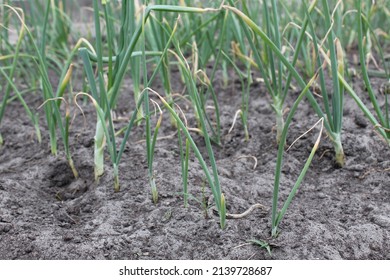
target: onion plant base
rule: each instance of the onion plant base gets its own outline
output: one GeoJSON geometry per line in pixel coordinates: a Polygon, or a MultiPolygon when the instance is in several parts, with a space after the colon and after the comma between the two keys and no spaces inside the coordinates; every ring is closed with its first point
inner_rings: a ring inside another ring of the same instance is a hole
{"type": "Polygon", "coordinates": [[[114,190],[115,192],[119,192],[120,190],[119,173],[118,166],[114,164],[113,166],[114,182],[114,190]]]}
{"type": "Polygon", "coordinates": [[[156,179],[152,178],[150,180],[151,191],[152,193],[152,200],[154,204],[157,204],[158,200],[158,193],[156,183],[155,184],[155,180],[156,179]]]}
{"type": "Polygon", "coordinates": [[[337,151],[336,151],[335,155],[335,159],[336,165],[340,167],[344,167],[345,165],[345,155],[343,151],[344,150],[339,150],[337,151]]]}
{"type": "Polygon", "coordinates": [[[99,119],[98,120],[96,126],[96,131],[94,139],[94,167],[95,181],[98,181],[101,176],[103,175],[104,171],[104,158],[105,142],[105,137],[102,125],[99,119]]]}
{"type": "MultiPolygon", "coordinates": [[[[95,156],[94,163],[94,171],[95,181],[98,182],[100,177],[104,174],[104,158],[102,155],[101,157],[99,153],[96,153],[96,149],[95,151],[94,158],[95,156]]],[[[104,154],[103,151],[102,153],[104,154]]]]}
{"type": "Polygon", "coordinates": [[[72,158],[68,158],[68,163],[72,171],[74,178],[76,178],[76,180],[79,176],[77,169],[76,169],[72,158]]]}
{"type": "Polygon", "coordinates": [[[339,134],[333,142],[333,144],[335,152],[335,162],[338,167],[344,167],[345,165],[345,155],[341,140],[340,141],[341,137],[339,134]]]}

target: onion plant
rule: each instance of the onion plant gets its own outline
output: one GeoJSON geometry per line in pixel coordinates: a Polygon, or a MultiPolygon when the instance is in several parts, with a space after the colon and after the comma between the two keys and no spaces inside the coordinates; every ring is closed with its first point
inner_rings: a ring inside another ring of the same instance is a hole
{"type": "MultiPolygon", "coordinates": [[[[308,7],[308,13],[301,27],[300,34],[297,45],[295,49],[295,54],[291,62],[286,57],[281,51],[280,45],[277,43],[281,41],[276,39],[276,44],[267,34],[271,31],[265,32],[257,24],[244,13],[235,8],[228,8],[238,15],[242,22],[252,29],[254,33],[262,39],[268,50],[267,57],[275,57],[281,62],[277,64],[277,70],[273,67],[274,63],[270,65],[271,80],[266,77],[265,81],[268,91],[277,89],[281,89],[282,80],[279,87],[275,88],[275,83],[279,85],[276,79],[281,80],[284,78],[280,75],[280,68],[284,67],[289,71],[284,87],[279,94],[274,94],[273,103],[273,107],[278,109],[279,113],[282,113],[281,108],[284,103],[292,77],[294,77],[302,89],[306,84],[303,79],[294,66],[297,60],[302,41],[310,21],[310,14],[317,5],[317,1],[313,1],[310,7],[308,7]]],[[[333,111],[330,108],[327,94],[324,104],[326,115],[323,112],[320,106],[309,90],[308,97],[310,103],[320,118],[324,118],[324,126],[331,139],[335,149],[336,155],[336,161],[340,166],[344,165],[344,155],[341,143],[341,137],[342,109],[343,97],[342,90],[338,81],[337,75],[331,75],[335,78],[333,82],[334,92],[332,97],[333,107],[333,111]]],[[[333,73],[343,72],[342,67],[343,63],[340,57],[338,59],[333,41],[334,36],[333,31],[329,28],[328,42],[332,41],[329,45],[331,56],[333,73]]],[[[258,48],[259,43],[255,44],[248,33],[247,38],[254,52],[254,57],[262,76],[269,77],[266,72],[258,48]]],[[[330,17],[330,13],[326,1],[323,1],[325,12],[325,23],[327,27],[331,28],[330,17]]],[[[279,130],[279,136],[283,128],[283,118],[278,117],[281,128],[279,130]]],[[[273,3],[273,9],[276,9],[276,3],[273,3]]],[[[273,11],[274,16],[277,15],[277,11],[273,11]]]]}
{"type": "MultiPolygon", "coordinates": [[[[62,140],[67,161],[75,177],[79,177],[73,161],[70,150],[68,138],[69,138],[70,119],[69,110],[66,110],[65,116],[62,118],[60,108],[66,89],[70,82],[72,73],[72,60],[77,51],[80,46],[85,46],[91,48],[90,44],[86,41],[82,39],[79,40],[69,54],[67,59],[63,65],[59,79],[59,83],[55,91],[49,77],[49,71],[46,53],[46,37],[42,36],[38,42],[25,23],[23,15],[10,6],[4,5],[8,8],[16,15],[20,23],[30,45],[33,54],[27,57],[33,61],[33,65],[38,71],[41,91],[42,91],[44,111],[49,130],[51,152],[56,156],[58,151],[57,146],[57,129],[59,129],[62,140]]],[[[13,68],[11,68],[11,75],[2,71],[2,75],[5,76],[9,86],[13,89],[16,95],[20,96],[20,91],[18,91],[17,86],[11,79],[13,68]]],[[[48,3],[45,13],[45,19],[41,28],[44,34],[47,27],[48,16],[50,11],[50,3],[48,3]]],[[[3,105],[1,111],[6,107],[3,105]]],[[[3,99],[4,103],[7,98],[3,99]]]]}
{"type": "MultiPolygon", "coordinates": [[[[98,68],[98,87],[96,87],[96,95],[99,95],[98,101],[100,105],[106,113],[108,118],[108,112],[115,107],[119,93],[120,86],[124,77],[126,71],[129,64],[131,69],[136,86],[135,90],[136,96],[139,89],[140,70],[138,61],[133,58],[133,54],[137,47],[138,42],[151,10],[179,12],[188,9],[194,12],[201,12],[208,11],[198,8],[190,8],[178,6],[161,5],[147,6],[144,18],[134,31],[135,25],[133,18],[135,13],[134,6],[130,1],[123,1],[122,5],[124,9],[122,10],[121,27],[119,38],[119,49],[116,51],[115,62],[108,68],[111,73],[108,77],[107,88],[104,83],[102,37],[101,32],[99,14],[100,16],[98,1],[94,1],[96,41],[96,48],[98,68]],[[103,96],[107,95],[107,103],[103,96]]],[[[104,125],[98,119],[97,124],[95,138],[95,175],[97,179],[103,172],[103,154],[105,143],[101,127],[104,125]]],[[[107,29],[107,38],[114,38],[114,34],[110,34],[111,29],[107,29]]],[[[94,79],[93,75],[88,75],[89,83],[93,83],[94,79]]],[[[113,61],[113,53],[109,54],[108,61],[113,61]]],[[[105,20],[110,23],[111,18],[106,15],[105,20]]],[[[102,7],[106,10],[109,3],[105,3],[102,7]]],[[[108,22],[107,27],[111,25],[108,22]]],[[[143,70],[146,71],[146,66],[143,70]]],[[[147,129],[147,136],[149,133],[147,129]]]]}
{"type": "MultiPolygon", "coordinates": [[[[336,76],[335,73],[337,74],[337,80],[338,80],[340,89],[344,89],[355,101],[358,106],[376,129],[379,134],[387,141],[388,138],[386,126],[386,123],[383,118],[381,119],[384,115],[380,113],[379,107],[375,107],[380,121],[377,120],[357,94],[350,84],[345,80],[342,61],[336,54],[335,57],[329,57],[329,55],[316,41],[313,23],[310,20],[310,27],[313,40],[316,43],[314,44],[316,51],[318,61],[322,61],[318,57],[322,56],[323,62],[329,65],[336,64],[332,61],[336,61],[338,58],[339,67],[337,67],[337,71],[332,73],[333,75],[332,77],[336,76]]],[[[336,138],[333,138],[338,134],[332,136],[332,130],[330,133],[328,128],[327,131],[330,136],[332,140],[336,138]]],[[[365,67],[363,66],[362,72],[368,74],[365,67]]],[[[358,45],[362,44],[363,40],[358,39],[358,45]]],[[[360,48],[360,52],[361,60],[363,56],[362,52],[362,48],[360,48]]],[[[336,81],[333,81],[333,86],[336,86],[336,81]]],[[[321,85],[322,89],[325,89],[325,85],[321,85]]],[[[321,83],[324,84],[323,78],[321,78],[321,83]]],[[[371,96],[373,100],[375,97],[372,93],[371,96]]],[[[329,108],[326,114],[329,115],[329,108]]],[[[337,39],[336,41],[336,47],[338,44],[337,39]]],[[[343,51],[337,51],[339,54],[343,51]]],[[[366,77],[366,81],[368,82],[368,78],[366,77]]],[[[320,68],[320,75],[322,71],[320,68]]],[[[336,109],[334,105],[333,110],[336,109]]],[[[333,122],[336,120],[334,117],[333,122]]],[[[337,145],[336,147],[335,147],[337,152],[337,145]]],[[[336,123],[333,124],[336,126],[336,123]]]]}
{"type": "MultiPolygon", "coordinates": [[[[249,131],[247,122],[249,110],[249,97],[250,89],[252,82],[252,62],[250,59],[250,55],[251,49],[247,45],[244,31],[241,29],[246,28],[240,25],[238,19],[230,14],[231,13],[226,12],[225,18],[226,24],[224,24],[225,28],[230,31],[226,36],[227,37],[225,40],[231,43],[232,53],[234,57],[232,59],[227,53],[227,51],[223,51],[222,54],[229,65],[231,65],[235,71],[241,83],[242,94],[241,97],[241,108],[237,110],[235,116],[240,116],[242,123],[244,131],[245,138],[248,142],[249,138],[249,131]],[[245,70],[243,72],[237,64],[236,59],[242,60],[245,66],[245,70]]],[[[235,118],[233,119],[233,126],[235,122],[235,118]]]]}
{"type": "MultiPolygon", "coordinates": [[[[278,153],[274,189],[272,213],[272,234],[274,237],[277,233],[277,227],[286,210],[302,180],[310,164],[318,145],[318,141],[315,145],[297,181],[290,194],[289,198],[280,212],[278,213],[277,209],[279,193],[280,177],[283,152],[289,125],[300,101],[301,101],[304,96],[308,96],[307,97],[322,120],[323,120],[325,128],[330,131],[330,126],[325,117],[320,107],[311,93],[309,87],[317,76],[313,77],[311,81],[307,85],[303,80],[301,76],[294,67],[281,52],[279,47],[273,43],[273,42],[261,28],[257,25],[246,15],[244,13],[233,7],[225,6],[225,8],[230,10],[236,14],[240,18],[242,23],[246,25],[267,44],[270,49],[290,72],[291,76],[294,77],[303,90],[301,94],[292,107],[288,116],[287,121],[282,130],[278,153]]],[[[301,32],[305,32],[303,28],[301,32]]],[[[258,58],[259,64],[261,62],[258,58]]]]}
{"type": "MultiPolygon", "coordinates": [[[[272,100],[271,106],[276,115],[276,126],[277,134],[276,139],[279,144],[280,140],[281,134],[284,126],[283,112],[284,108],[284,102],[286,93],[283,92],[282,84],[283,80],[283,74],[284,70],[282,61],[276,56],[272,52],[267,43],[261,44],[256,37],[254,39],[244,24],[243,30],[253,53],[255,65],[260,71],[261,75],[264,80],[267,90],[272,100]]],[[[269,10],[268,1],[263,1],[263,22],[264,23],[267,36],[281,52],[281,36],[279,30],[279,18],[276,0],[271,0],[271,13],[269,10]]],[[[250,8],[248,7],[246,2],[242,2],[243,15],[254,18],[259,16],[250,12],[250,8]]],[[[233,6],[234,6],[233,0],[228,2],[233,6]]]]}
{"type": "MultiPolygon", "coordinates": [[[[33,113],[25,101],[21,93],[13,81],[17,66],[18,66],[19,56],[23,38],[25,33],[24,14],[22,10],[18,11],[10,6],[5,6],[5,5],[0,8],[7,9],[12,12],[19,18],[21,25],[19,33],[18,39],[14,48],[12,48],[13,53],[12,56],[12,63],[11,61],[9,72],[3,69],[4,67],[0,64],[0,71],[3,76],[7,82],[5,86],[4,92],[4,96],[2,97],[0,111],[0,125],[4,115],[5,111],[10,95],[12,89],[23,106],[27,114],[30,118],[35,128],[37,138],[38,142],[41,142],[41,134],[38,121],[37,115],[33,113]]],[[[4,26],[4,31],[1,36],[7,39],[7,33],[6,26],[4,26]]],[[[0,57],[0,61],[8,61],[8,56],[2,55],[0,57]]],[[[0,131],[0,145],[4,144],[3,143],[3,138],[0,131]]]]}
{"type": "MultiPolygon", "coordinates": [[[[367,39],[372,31],[369,27],[369,23],[367,20],[363,21],[363,19],[366,19],[362,11],[362,5],[361,0],[356,2],[356,8],[358,13],[357,22],[357,26],[358,42],[360,62],[362,75],[369,97],[379,121],[379,124],[376,125],[376,128],[381,128],[384,133],[382,135],[385,141],[390,145],[390,120],[389,101],[388,92],[384,92],[384,97],[385,101],[383,111],[381,108],[377,99],[370,81],[366,64],[367,53],[367,39]],[[366,30],[365,32],[362,30],[366,30]],[[366,34],[365,36],[362,34],[366,34]]],[[[386,63],[383,63],[386,76],[390,83],[390,73],[388,70],[386,63]]],[[[383,54],[380,55],[383,57],[383,54]]]]}
{"type": "Polygon", "coordinates": [[[282,210],[278,210],[279,191],[280,185],[280,179],[281,175],[283,158],[284,146],[286,142],[287,134],[289,126],[296,111],[298,106],[309,90],[310,87],[317,77],[317,72],[313,77],[308,83],[301,93],[295,101],[290,111],[286,120],[286,124],[283,129],[281,137],[281,141],[279,144],[276,167],[275,176],[274,186],[272,207],[271,224],[271,235],[274,237],[278,235],[278,227],[294,197],[303,180],[317,150],[318,149],[322,133],[324,118],[320,118],[321,126],[320,132],[308,158],[305,163],[303,168],[281,209],[282,210]]]}
{"type": "MultiPolygon", "coordinates": [[[[218,172],[212,147],[210,139],[205,123],[204,111],[202,109],[200,94],[197,89],[196,81],[193,77],[189,66],[184,57],[180,51],[179,47],[176,43],[175,46],[179,51],[175,56],[184,74],[185,78],[185,83],[187,86],[191,98],[194,102],[196,107],[199,114],[199,120],[201,124],[202,134],[204,137],[208,155],[212,169],[212,177],[200,153],[195,144],[191,143],[193,139],[189,137],[188,129],[182,125],[182,122],[178,122],[182,130],[183,134],[185,134],[188,140],[191,144],[191,147],[198,159],[206,175],[209,184],[213,194],[215,203],[220,216],[220,224],[223,229],[225,227],[226,207],[226,203],[225,198],[221,190],[220,184],[218,176],[218,172]]],[[[186,196],[186,190],[184,190],[184,191],[186,196]]]]}
{"type": "MultiPolygon", "coordinates": [[[[208,16],[191,13],[184,14],[182,17],[183,27],[182,29],[187,32],[182,34],[178,33],[179,41],[179,45],[183,52],[192,54],[189,60],[193,62],[192,72],[195,80],[197,80],[198,88],[200,93],[202,109],[206,111],[206,107],[213,108],[213,115],[210,112],[203,114],[206,119],[206,124],[207,128],[211,133],[211,140],[215,143],[221,145],[221,134],[220,113],[218,101],[218,95],[213,86],[216,71],[222,64],[223,76],[226,77],[226,62],[223,58],[222,54],[223,50],[227,51],[226,29],[227,23],[227,14],[222,11],[217,13],[213,13],[208,16]],[[212,65],[211,74],[205,70],[212,65]]],[[[195,115],[198,121],[198,129],[202,129],[199,120],[199,114],[195,105],[194,107],[195,115]]],[[[186,1],[187,6],[191,4],[190,1],[186,1]]],[[[182,75],[183,82],[185,80],[184,75],[182,75]]]]}
{"type": "MultiPolygon", "coordinates": [[[[338,75],[344,77],[345,70],[343,50],[340,42],[335,36],[332,25],[333,20],[339,22],[341,19],[336,20],[335,18],[331,18],[332,13],[337,19],[339,14],[330,12],[327,0],[322,0],[322,6],[324,17],[324,25],[327,32],[327,42],[330,60],[330,75],[332,79],[332,89],[331,93],[327,90],[323,68],[319,68],[319,74],[322,97],[329,126],[328,133],[335,149],[336,159],[336,163],[340,166],[344,166],[345,162],[345,157],[341,140],[342,121],[343,115],[344,91],[344,86],[339,80],[338,75]]],[[[309,24],[312,36],[318,66],[323,65],[314,28],[309,17],[309,24]]]]}
{"type": "MultiPolygon", "coordinates": [[[[342,116],[342,107],[339,106],[342,104],[342,91],[345,90],[354,100],[358,106],[384,139],[388,139],[386,128],[381,124],[386,123],[377,120],[357,94],[350,84],[346,80],[344,76],[345,72],[343,60],[340,54],[343,52],[337,40],[335,40],[335,48],[339,49],[332,52],[335,54],[328,54],[321,45],[317,42],[315,34],[314,26],[309,16],[310,22],[310,28],[315,50],[316,50],[318,65],[320,65],[321,61],[320,57],[322,57],[324,63],[328,65],[337,65],[338,67],[332,67],[333,86],[333,90],[337,90],[337,83],[340,90],[341,95],[333,95],[332,98],[333,112],[330,111],[330,105],[325,103],[329,103],[329,99],[323,94],[324,103],[327,117],[330,116],[328,121],[331,120],[329,123],[329,128],[327,128],[327,122],[324,123],[328,134],[333,142],[336,151],[336,158],[339,164],[343,163],[343,158],[342,153],[337,153],[341,148],[342,150],[341,141],[339,148],[335,139],[340,139],[340,133],[337,133],[336,128],[340,128],[341,123],[341,119],[337,122],[338,119],[336,114],[339,110],[340,113],[338,117],[342,116]],[[338,96],[340,100],[338,105],[337,98],[338,96]]],[[[325,83],[323,76],[324,74],[322,69],[320,69],[320,78],[322,93],[326,90],[325,83]]],[[[332,26],[332,19],[328,18],[326,21],[328,22],[328,26],[332,26]]],[[[333,45],[333,41],[331,43],[328,38],[330,49],[333,45]]],[[[328,28],[328,35],[332,33],[330,28],[328,28]]],[[[326,1],[323,1],[323,6],[327,5],[326,1]]],[[[362,43],[358,37],[358,44],[362,43]]]]}
{"type": "MultiPolygon", "coordinates": [[[[344,77],[344,72],[342,68],[342,61],[340,56],[337,56],[336,48],[333,40],[328,39],[330,51],[330,59],[322,48],[319,48],[318,53],[320,53],[326,63],[332,67],[333,87],[340,91],[332,96],[334,105],[332,114],[328,105],[324,104],[328,113],[324,114],[316,100],[310,91],[309,86],[312,82],[306,84],[300,75],[286,57],[282,54],[280,50],[261,28],[255,23],[245,14],[234,7],[223,6],[233,12],[241,19],[242,23],[246,25],[267,44],[272,51],[281,61],[288,70],[291,76],[294,77],[299,86],[304,89],[301,95],[305,94],[318,116],[323,120],[324,126],[334,145],[337,153],[340,153],[336,156],[339,164],[344,164],[344,158],[341,147],[340,136],[335,128],[341,128],[342,108],[342,92],[340,87],[345,89],[363,111],[373,125],[378,126],[378,122],[361,100],[353,89],[347,82],[344,77]],[[327,119],[331,114],[332,120],[327,119]]],[[[277,207],[279,188],[279,177],[282,160],[282,154],[285,138],[283,138],[279,145],[278,158],[274,188],[272,219],[272,234],[274,237],[277,233],[277,227],[284,210],[278,214],[277,207]]],[[[327,12],[325,16],[325,21],[328,27],[329,32],[328,36],[332,34],[330,14],[326,1],[322,1],[323,7],[327,12]]],[[[320,76],[323,69],[324,64],[318,63],[319,68],[318,73],[315,77],[320,76]]],[[[306,24],[311,25],[310,14],[309,15],[310,8],[308,8],[306,24]]],[[[294,111],[295,104],[300,103],[298,98],[290,112],[288,119],[291,117],[294,111]]],[[[382,136],[387,134],[382,127],[378,127],[378,131],[382,136]]],[[[282,134],[287,133],[288,123],[286,122],[282,134]]],[[[293,187],[294,190],[300,185],[298,184],[293,187]]],[[[316,1],[314,1],[311,6],[316,5],[316,1]]],[[[302,176],[300,178],[296,183],[300,183],[302,176]]],[[[307,164],[312,160],[309,157],[307,164]]],[[[303,26],[300,31],[304,31],[303,26]]],[[[305,164],[304,170],[307,168],[305,164]]],[[[283,209],[287,209],[285,206],[283,209]]]]}
{"type": "MultiPolygon", "coordinates": [[[[179,6],[157,5],[146,6],[141,22],[131,36],[130,42],[116,54],[112,72],[112,80],[107,83],[112,86],[107,89],[102,78],[104,74],[103,67],[103,60],[101,41],[100,28],[96,27],[97,40],[98,82],[97,86],[92,68],[90,55],[86,49],[80,48],[79,53],[83,60],[84,66],[91,89],[91,95],[88,97],[92,100],[97,112],[98,122],[101,129],[99,134],[95,134],[95,143],[102,139],[101,143],[107,142],[107,144],[113,166],[114,184],[114,190],[119,191],[120,187],[118,166],[128,138],[135,122],[137,113],[140,107],[144,106],[144,116],[146,124],[146,134],[149,181],[152,189],[152,196],[155,203],[157,199],[157,193],[152,166],[153,162],[153,152],[156,140],[159,124],[158,122],[152,139],[150,128],[149,96],[150,86],[152,79],[146,80],[147,73],[145,56],[146,52],[144,48],[145,44],[144,28],[151,11],[162,12],[187,13],[204,13],[216,10],[179,6]],[[144,72],[145,89],[137,102],[136,110],[134,111],[126,130],[118,151],[116,142],[117,142],[115,130],[112,119],[111,110],[115,107],[119,94],[120,87],[129,64],[136,46],[141,43],[142,61],[144,72]]],[[[209,137],[206,129],[204,117],[199,95],[194,78],[185,61],[184,57],[180,54],[180,46],[175,42],[175,47],[179,50],[179,54],[175,55],[185,77],[186,85],[200,115],[200,120],[203,134],[206,144],[213,171],[211,175],[203,158],[191,137],[188,130],[175,111],[165,99],[160,95],[155,93],[163,103],[180,128],[182,133],[188,140],[192,149],[199,160],[206,174],[216,202],[217,209],[219,210],[221,227],[225,227],[225,222],[226,208],[225,199],[220,189],[218,175],[209,137]]],[[[162,54],[158,65],[154,73],[156,73],[161,65],[168,50],[167,44],[162,54]]],[[[99,21],[97,17],[99,7],[95,1],[95,21],[99,21]]],[[[169,41],[173,38],[174,30],[173,30],[169,41]]],[[[129,35],[121,33],[121,37],[129,35]]],[[[113,61],[112,57],[107,60],[113,61]]],[[[124,6],[127,1],[123,1],[124,6]]],[[[152,73],[152,78],[156,75],[152,73]]],[[[126,40],[122,38],[123,43],[126,40]]]]}

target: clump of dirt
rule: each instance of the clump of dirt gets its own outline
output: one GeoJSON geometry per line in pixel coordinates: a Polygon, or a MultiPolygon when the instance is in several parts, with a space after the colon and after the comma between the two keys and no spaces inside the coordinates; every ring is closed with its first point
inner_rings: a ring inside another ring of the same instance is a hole
{"type": "MultiPolygon", "coordinates": [[[[172,136],[175,132],[166,115],[159,136],[171,136],[158,141],[154,164],[159,196],[158,204],[152,203],[147,174],[146,152],[142,126],[136,127],[127,147],[120,166],[121,191],[115,194],[111,169],[107,158],[105,175],[96,184],[93,177],[93,143],[95,112],[91,105],[84,106],[86,121],[78,114],[73,123],[70,140],[75,164],[80,174],[80,179],[74,179],[61,151],[57,157],[51,155],[43,119],[41,123],[44,137],[42,144],[36,143],[32,134],[34,130],[20,105],[15,102],[9,105],[2,128],[5,144],[0,149],[0,259],[390,259],[390,188],[390,148],[383,144],[351,99],[346,96],[343,142],[347,159],[345,168],[337,168],[334,164],[332,147],[325,134],[312,164],[280,227],[281,232],[276,239],[270,240],[270,215],[277,147],[275,143],[274,116],[267,96],[261,84],[254,84],[251,91],[249,125],[250,139],[245,142],[242,124],[238,121],[231,133],[228,133],[235,113],[240,107],[240,87],[233,83],[226,88],[217,88],[222,124],[222,146],[214,146],[221,184],[227,200],[229,213],[241,213],[257,202],[265,205],[267,210],[257,209],[245,218],[228,220],[226,230],[219,229],[218,219],[202,202],[208,202],[212,206],[211,192],[205,184],[204,174],[196,160],[192,155],[189,174],[189,188],[191,195],[188,208],[184,208],[177,137],[172,136]],[[265,250],[248,242],[251,238],[271,243],[272,256],[265,250]],[[254,169],[255,157],[258,163],[254,169]]],[[[317,136],[318,130],[307,135],[299,141],[285,154],[281,184],[280,203],[285,200],[308,156],[317,136]]],[[[288,141],[290,144],[318,120],[307,103],[302,103],[289,132],[288,141]]],[[[128,118],[131,112],[127,105],[132,103],[131,95],[123,95],[117,111],[118,116],[128,118]]],[[[32,95],[26,99],[36,108],[42,102],[32,95]]],[[[205,148],[201,137],[193,134],[203,153],[205,148]]],[[[126,82],[127,93],[131,91],[131,83],[126,82]]],[[[295,93],[291,93],[289,103],[293,101],[295,93]]],[[[355,88],[364,88],[356,82],[355,88]]],[[[374,84],[379,88],[381,80],[374,84]]]]}

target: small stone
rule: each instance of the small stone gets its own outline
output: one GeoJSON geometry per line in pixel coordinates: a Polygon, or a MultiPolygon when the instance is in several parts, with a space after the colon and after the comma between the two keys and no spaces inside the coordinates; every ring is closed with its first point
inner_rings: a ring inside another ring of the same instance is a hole
{"type": "Polygon", "coordinates": [[[28,235],[28,239],[32,240],[32,241],[36,240],[36,236],[32,235],[28,235]]]}
{"type": "Polygon", "coordinates": [[[78,243],[76,244],[82,243],[82,239],[79,237],[78,237],[74,239],[74,243],[78,243]]]}
{"type": "Polygon", "coordinates": [[[25,250],[25,253],[31,253],[33,250],[33,246],[32,245],[28,246],[25,250]]]}
{"type": "Polygon", "coordinates": [[[0,223],[0,234],[1,232],[6,233],[10,231],[12,227],[12,225],[7,223],[0,223]]]}
{"type": "Polygon", "coordinates": [[[126,221],[122,223],[122,226],[125,227],[129,227],[131,225],[129,221],[126,221]]]}
{"type": "Polygon", "coordinates": [[[390,228],[390,218],[386,216],[382,215],[377,215],[372,218],[372,222],[373,222],[378,225],[385,228],[390,228]]]}
{"type": "Polygon", "coordinates": [[[219,175],[224,177],[231,178],[232,178],[232,173],[227,169],[223,167],[219,166],[218,167],[218,171],[219,175]]]}
{"type": "Polygon", "coordinates": [[[323,199],[327,197],[326,196],[323,192],[319,192],[317,195],[317,196],[319,199],[323,199]]]}
{"type": "Polygon", "coordinates": [[[361,115],[355,115],[354,121],[356,125],[362,128],[366,128],[368,124],[366,119],[361,115]]]}
{"type": "Polygon", "coordinates": [[[74,237],[70,234],[66,234],[63,238],[64,241],[67,242],[71,241],[73,238],[74,237]]]}

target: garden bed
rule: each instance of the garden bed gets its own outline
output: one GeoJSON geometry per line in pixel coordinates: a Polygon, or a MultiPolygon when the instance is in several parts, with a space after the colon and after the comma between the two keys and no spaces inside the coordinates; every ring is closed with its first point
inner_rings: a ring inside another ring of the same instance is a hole
{"type": "MultiPolygon", "coordinates": [[[[245,142],[243,129],[239,120],[229,134],[235,112],[241,105],[241,86],[232,78],[227,88],[219,86],[223,81],[216,80],[215,87],[221,111],[222,145],[214,147],[222,189],[226,199],[228,213],[241,213],[257,202],[263,204],[268,209],[257,209],[244,218],[227,220],[227,227],[223,231],[219,226],[219,219],[210,209],[206,212],[204,200],[212,206],[211,193],[197,160],[191,155],[189,178],[189,191],[191,195],[188,208],[184,208],[181,172],[177,139],[170,136],[176,132],[165,115],[156,146],[154,164],[159,199],[157,204],[153,204],[147,176],[147,167],[143,128],[138,126],[131,136],[119,167],[121,184],[121,192],[114,193],[112,171],[107,157],[105,175],[95,184],[93,174],[93,144],[95,111],[91,104],[82,106],[86,120],[74,106],[71,112],[77,114],[71,127],[70,143],[76,168],[81,176],[75,180],[62,151],[57,157],[51,156],[45,121],[41,120],[43,143],[38,145],[33,134],[34,129],[21,106],[13,101],[7,108],[2,128],[5,143],[0,149],[0,259],[390,259],[390,151],[347,95],[344,113],[342,138],[346,157],[345,168],[335,167],[332,145],[324,133],[319,148],[300,188],[279,228],[281,231],[277,238],[270,239],[272,195],[277,151],[274,127],[275,119],[262,83],[256,82],[252,85],[248,123],[250,139],[245,142]],[[255,239],[270,243],[271,255],[264,249],[247,241],[255,239]],[[255,169],[253,156],[258,160],[255,169]]],[[[280,199],[285,200],[313,146],[318,133],[317,129],[300,139],[285,155],[282,175],[280,199]]],[[[287,140],[289,145],[318,121],[310,106],[304,99],[290,128],[287,140]]],[[[131,82],[127,81],[116,112],[118,117],[127,119],[134,108],[127,105],[132,103],[131,82]]],[[[43,103],[40,97],[30,95],[27,99],[32,108],[36,108],[43,103]]],[[[364,97],[363,85],[357,77],[353,87],[364,97]]],[[[192,133],[201,150],[205,150],[202,137],[192,133]]],[[[291,106],[298,93],[291,92],[287,105],[291,106]]],[[[374,89],[378,89],[384,80],[372,80],[374,89]]],[[[192,114],[183,101],[181,105],[186,114],[192,114]]],[[[172,81],[180,80],[179,73],[174,71],[172,81]]],[[[174,91],[181,92],[183,88],[178,82],[174,91]]]]}

